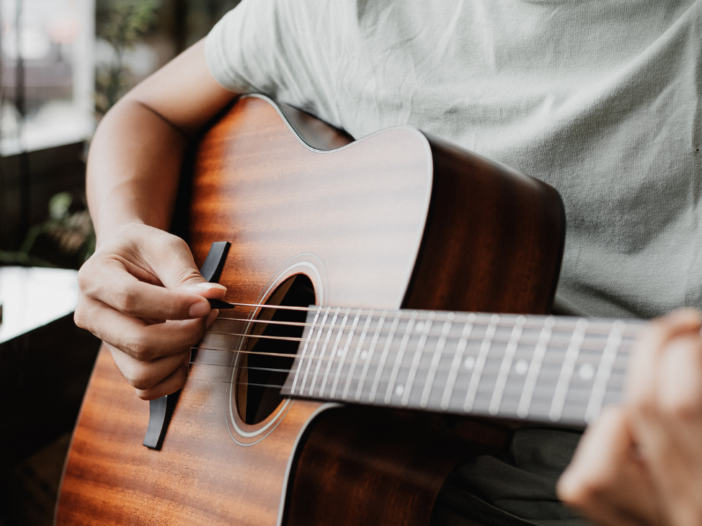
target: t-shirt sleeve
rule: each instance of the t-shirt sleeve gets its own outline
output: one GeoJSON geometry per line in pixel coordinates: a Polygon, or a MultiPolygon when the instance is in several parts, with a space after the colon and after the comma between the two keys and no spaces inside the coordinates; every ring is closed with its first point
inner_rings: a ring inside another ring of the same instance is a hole
{"type": "Polygon", "coordinates": [[[325,3],[312,0],[244,0],[240,5],[228,13],[218,22],[207,37],[205,46],[207,63],[214,77],[224,88],[241,93],[259,92],[283,100],[295,101],[304,105],[304,101],[325,99],[320,90],[327,91],[323,86],[329,86],[331,72],[324,49],[325,41],[329,39],[328,12],[325,3]]]}

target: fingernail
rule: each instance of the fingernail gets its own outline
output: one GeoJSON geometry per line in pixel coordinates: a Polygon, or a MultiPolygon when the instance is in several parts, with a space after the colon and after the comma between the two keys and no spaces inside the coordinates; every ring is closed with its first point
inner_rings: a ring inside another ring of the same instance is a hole
{"type": "Polygon", "coordinates": [[[210,307],[208,302],[204,299],[201,301],[199,301],[191,305],[189,309],[189,316],[194,318],[201,317],[205,316],[210,311],[210,307]]]}
{"type": "Polygon", "coordinates": [[[209,329],[213,324],[219,314],[219,309],[212,309],[209,314],[206,321],[206,328],[209,329]]]}
{"type": "Polygon", "coordinates": [[[202,282],[197,284],[196,283],[195,287],[205,290],[210,290],[217,289],[226,291],[228,289],[223,285],[216,283],[202,282]]]}

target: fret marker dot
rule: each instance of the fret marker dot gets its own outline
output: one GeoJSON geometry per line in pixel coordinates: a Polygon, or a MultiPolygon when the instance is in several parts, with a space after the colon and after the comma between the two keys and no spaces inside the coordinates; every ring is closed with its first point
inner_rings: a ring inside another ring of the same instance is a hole
{"type": "Polygon", "coordinates": [[[402,385],[397,385],[395,389],[395,393],[397,396],[401,396],[403,394],[404,390],[404,386],[402,385]]]}
{"type": "Polygon", "coordinates": [[[416,323],[415,327],[415,331],[417,332],[421,332],[424,327],[424,322],[420,321],[416,323]]]}
{"type": "Polygon", "coordinates": [[[468,370],[472,370],[475,365],[475,358],[471,356],[468,356],[464,361],[464,367],[468,370]]]}
{"type": "Polygon", "coordinates": [[[363,351],[360,355],[360,359],[363,360],[365,360],[367,357],[368,353],[365,351],[363,351]]]}
{"type": "Polygon", "coordinates": [[[528,368],[528,363],[525,359],[520,359],[515,365],[515,372],[519,375],[523,375],[527,372],[528,368]]]}
{"type": "Polygon", "coordinates": [[[591,380],[594,376],[595,371],[593,366],[588,363],[584,363],[579,369],[578,373],[580,378],[585,381],[591,380]]]}

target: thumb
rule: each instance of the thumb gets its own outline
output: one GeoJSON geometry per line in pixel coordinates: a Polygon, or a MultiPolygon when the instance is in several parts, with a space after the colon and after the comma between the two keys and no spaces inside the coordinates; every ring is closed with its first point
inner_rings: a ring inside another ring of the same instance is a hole
{"type": "Polygon", "coordinates": [[[219,299],[223,297],[226,291],[226,287],[220,284],[207,282],[199,271],[194,261],[192,253],[188,245],[180,238],[168,233],[162,232],[160,239],[142,244],[141,250],[153,271],[164,286],[170,290],[190,294],[195,294],[207,298],[219,299]]]}

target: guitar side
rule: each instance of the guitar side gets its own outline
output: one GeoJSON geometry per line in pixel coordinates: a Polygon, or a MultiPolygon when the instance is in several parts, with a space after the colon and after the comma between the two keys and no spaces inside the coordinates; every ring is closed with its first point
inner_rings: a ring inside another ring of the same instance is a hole
{"type": "MultiPolygon", "coordinates": [[[[205,136],[197,157],[191,213],[191,246],[197,263],[202,263],[211,242],[228,239],[233,244],[221,280],[229,289],[228,296],[244,303],[257,303],[289,275],[300,272],[309,276],[320,304],[381,308],[441,308],[541,313],[548,309],[557,277],[563,234],[561,203],[553,189],[471,155],[475,166],[467,168],[465,154],[408,129],[389,130],[328,154],[307,149],[291,132],[289,122],[301,136],[312,133],[319,143],[339,147],[349,139],[301,113],[285,119],[267,99],[252,97],[241,99],[205,136]],[[513,284],[486,293],[506,272],[513,284]],[[519,256],[512,259],[500,252],[511,246],[519,256]],[[461,200],[453,187],[475,196],[461,200]],[[493,212],[507,202],[509,213],[493,212]]],[[[327,409],[319,403],[295,400],[269,433],[248,447],[238,444],[230,420],[233,393],[225,370],[206,367],[207,351],[201,352],[176,407],[160,453],[140,446],[148,418],[147,405],[136,398],[103,349],[88,388],[68,458],[57,511],[57,524],[278,524],[371,523],[426,524],[441,483],[455,461],[481,441],[498,447],[506,436],[496,427],[467,421],[448,429],[440,416],[350,408],[327,409]]],[[[228,324],[230,332],[238,332],[236,323],[228,324]]],[[[242,318],[255,314],[241,310],[242,318]]]]}

